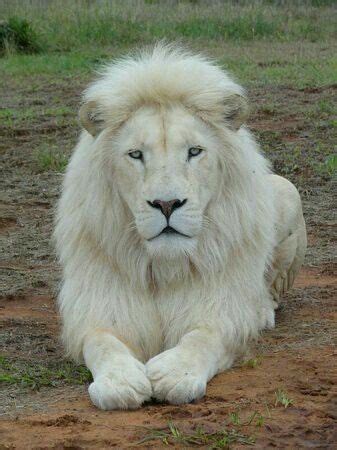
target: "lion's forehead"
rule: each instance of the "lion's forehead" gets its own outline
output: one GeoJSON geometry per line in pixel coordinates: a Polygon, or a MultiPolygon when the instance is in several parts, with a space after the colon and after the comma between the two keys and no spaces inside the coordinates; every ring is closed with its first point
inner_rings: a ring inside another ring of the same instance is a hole
{"type": "Polygon", "coordinates": [[[209,131],[206,125],[198,118],[188,111],[182,106],[178,105],[166,107],[158,107],[150,105],[143,107],[135,112],[125,124],[121,131],[119,140],[125,146],[131,149],[136,148],[145,147],[161,152],[173,151],[175,148],[183,147],[187,145],[197,145],[209,138],[209,131]]]}

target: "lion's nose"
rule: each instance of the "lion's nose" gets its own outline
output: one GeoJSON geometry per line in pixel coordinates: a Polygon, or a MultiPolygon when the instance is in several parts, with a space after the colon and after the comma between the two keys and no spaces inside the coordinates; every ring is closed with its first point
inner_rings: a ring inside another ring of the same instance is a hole
{"type": "Polygon", "coordinates": [[[159,209],[168,220],[171,215],[173,211],[183,206],[187,201],[187,199],[182,200],[182,201],[178,199],[174,199],[167,201],[159,200],[157,199],[152,202],[151,201],[147,201],[147,202],[151,207],[159,209]]]}

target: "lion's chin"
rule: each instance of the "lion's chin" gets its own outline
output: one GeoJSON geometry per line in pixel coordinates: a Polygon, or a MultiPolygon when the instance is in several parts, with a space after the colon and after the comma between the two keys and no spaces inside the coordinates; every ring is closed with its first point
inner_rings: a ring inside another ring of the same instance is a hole
{"type": "Polygon", "coordinates": [[[174,259],[182,256],[191,254],[194,250],[196,246],[197,242],[196,238],[192,237],[186,237],[182,235],[176,234],[162,234],[157,237],[153,239],[146,241],[146,248],[148,252],[151,256],[169,259],[174,259]]]}

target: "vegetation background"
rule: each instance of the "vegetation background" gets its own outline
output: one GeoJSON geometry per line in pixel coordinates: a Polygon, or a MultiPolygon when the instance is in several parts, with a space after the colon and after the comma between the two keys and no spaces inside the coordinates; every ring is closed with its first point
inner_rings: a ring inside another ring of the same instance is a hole
{"type": "Polygon", "coordinates": [[[1,186],[0,219],[2,261],[0,265],[0,345],[1,421],[4,448],[35,448],[43,444],[47,448],[106,448],[116,444],[119,448],[140,442],[139,446],[173,444],[184,448],[195,445],[222,448],[256,444],[258,448],[294,448],[304,446],[332,448],[336,417],[333,412],[333,346],[336,341],[336,271],[334,230],[337,162],[337,3],[333,0],[47,0],[0,0],[0,130],[1,186]],[[251,105],[250,127],[259,140],[275,171],[293,181],[300,190],[309,233],[309,246],[305,267],[294,290],[288,295],[278,313],[276,329],[265,333],[244,364],[215,378],[210,385],[205,399],[199,404],[176,407],[149,404],[138,412],[105,414],[94,410],[87,400],[86,386],[92,375],[84,368],[66,360],[58,341],[57,314],[54,307],[59,273],[50,241],[54,206],[59,195],[62,175],[79,133],[77,114],[82,91],[101,65],[139,46],[150,45],[160,39],[178,42],[216,58],[247,90],[251,105]]]}

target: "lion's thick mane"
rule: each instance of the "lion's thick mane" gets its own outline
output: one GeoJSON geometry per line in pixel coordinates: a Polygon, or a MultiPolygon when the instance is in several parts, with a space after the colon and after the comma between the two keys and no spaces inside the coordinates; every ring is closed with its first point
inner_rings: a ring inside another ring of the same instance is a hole
{"type": "Polygon", "coordinates": [[[154,50],[119,60],[106,67],[99,78],[85,93],[84,102],[96,105],[97,122],[102,131],[94,137],[84,130],[67,169],[63,187],[63,194],[59,204],[55,234],[58,252],[64,271],[64,280],[59,299],[60,308],[63,319],[63,338],[69,353],[76,359],[80,359],[83,339],[89,328],[115,326],[123,338],[133,344],[140,342],[130,324],[131,312],[139,307],[146,296],[165,298],[168,305],[178,292],[183,304],[168,311],[161,324],[150,331],[144,329],[141,316],[135,326],[143,339],[141,343],[144,359],[155,352],[159,334],[163,334],[170,327],[170,341],[164,345],[174,345],[187,327],[192,316],[209,314],[210,327],[220,327],[233,346],[253,335],[265,325],[270,295],[263,277],[272,253],[274,238],[274,214],[272,192],[263,180],[269,169],[249,131],[244,127],[233,131],[228,125],[227,118],[231,111],[226,109],[235,95],[244,96],[242,88],[232,81],[226,73],[206,58],[166,46],[157,46],[154,50]],[[114,183],[113,170],[108,164],[107,143],[113,141],[114,132],[136,110],[144,104],[159,103],[164,106],[177,101],[212,125],[223,141],[223,152],[219,166],[222,176],[217,195],[207,207],[207,225],[199,240],[198,248],[190,255],[183,255],[177,260],[150,258],[135,229],[130,226],[132,216],[114,183]],[[190,298],[194,291],[194,304],[188,303],[189,314],[185,311],[184,294],[190,298]],[[185,317],[175,324],[174,314],[185,317]]]}

